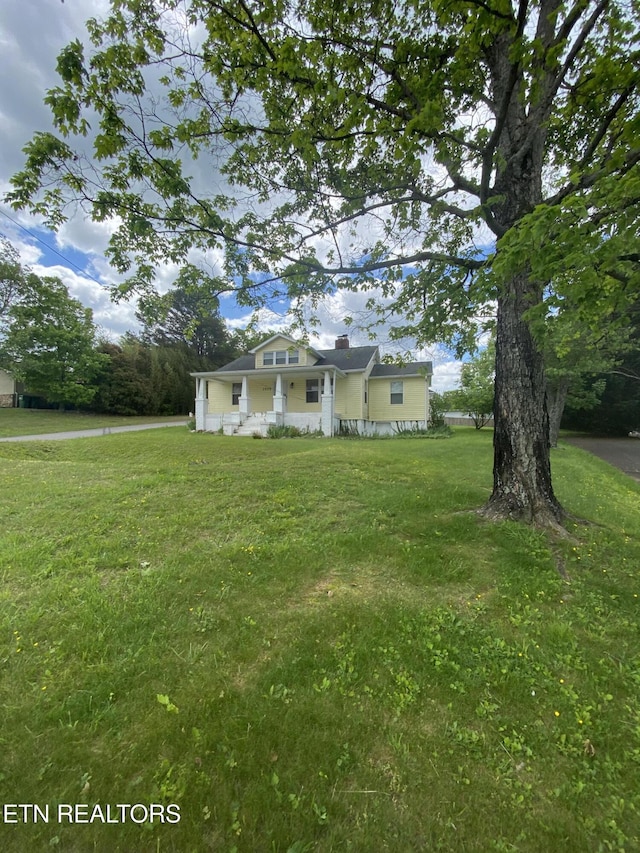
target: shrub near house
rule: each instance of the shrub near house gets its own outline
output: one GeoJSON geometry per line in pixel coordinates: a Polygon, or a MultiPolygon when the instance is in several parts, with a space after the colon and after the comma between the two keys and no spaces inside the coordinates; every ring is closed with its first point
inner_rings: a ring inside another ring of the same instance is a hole
{"type": "Polygon", "coordinates": [[[426,427],[429,413],[429,383],[432,373],[431,362],[415,362],[401,367],[381,363],[378,346],[351,347],[347,335],[339,336],[332,350],[317,350],[283,335],[275,335],[246,354],[215,371],[191,374],[196,378],[196,425],[198,430],[223,432],[227,434],[250,435],[257,432],[266,436],[269,426],[290,426],[309,431],[320,431],[326,436],[336,435],[344,421],[362,434],[389,433],[403,424],[426,427]]]}

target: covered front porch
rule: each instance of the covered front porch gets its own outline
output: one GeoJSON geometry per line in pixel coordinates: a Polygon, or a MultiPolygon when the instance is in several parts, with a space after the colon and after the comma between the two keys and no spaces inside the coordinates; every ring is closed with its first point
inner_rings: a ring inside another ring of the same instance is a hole
{"type": "Polygon", "coordinates": [[[221,432],[227,435],[251,435],[255,433],[266,435],[270,426],[294,426],[304,431],[319,432],[326,436],[333,436],[337,430],[340,416],[336,411],[335,400],[336,380],[344,373],[336,368],[321,369],[288,367],[286,371],[254,370],[245,372],[211,373],[196,374],[196,397],[195,401],[196,429],[200,431],[221,432]]]}

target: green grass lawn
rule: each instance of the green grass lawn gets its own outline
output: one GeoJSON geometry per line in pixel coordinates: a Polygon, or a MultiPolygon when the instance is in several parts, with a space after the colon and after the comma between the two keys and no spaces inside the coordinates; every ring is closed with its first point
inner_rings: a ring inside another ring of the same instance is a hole
{"type": "Polygon", "coordinates": [[[640,522],[640,485],[576,448],[563,446],[552,456],[557,493],[569,511],[592,522],[572,525],[565,541],[513,523],[487,524],[472,512],[491,492],[491,433],[459,429],[450,440],[257,440],[204,435],[175,429],[61,442],[0,445],[0,621],[2,641],[0,802],[49,806],[49,822],[0,824],[0,850],[120,851],[127,853],[222,851],[393,851],[630,851],[640,849],[640,522]],[[58,805],[99,804],[141,805],[121,822],[57,822],[58,805]],[[179,805],[180,823],[160,823],[158,808],[179,805]],[[153,824],[143,820],[152,803],[158,806],[153,824]]]}
{"type": "Polygon", "coordinates": [[[41,434],[136,424],[150,423],[175,420],[180,421],[188,420],[186,416],[147,416],[125,417],[87,414],[75,412],[61,412],[54,410],[18,409],[0,409],[0,437],[41,434]]]}

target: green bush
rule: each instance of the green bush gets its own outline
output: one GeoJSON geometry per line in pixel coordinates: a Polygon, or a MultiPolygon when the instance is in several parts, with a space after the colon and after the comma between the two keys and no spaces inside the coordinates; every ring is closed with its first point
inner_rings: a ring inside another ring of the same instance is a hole
{"type": "Polygon", "coordinates": [[[432,391],[429,395],[429,414],[428,429],[437,429],[445,426],[446,401],[441,394],[432,391]]]}
{"type": "Polygon", "coordinates": [[[301,437],[304,433],[298,428],[294,426],[280,425],[272,425],[268,427],[267,433],[267,437],[275,439],[284,438],[292,438],[301,437]]]}
{"type": "Polygon", "coordinates": [[[396,422],[394,433],[394,437],[407,437],[442,438],[447,438],[452,435],[452,431],[450,427],[444,423],[433,426],[429,426],[426,428],[419,426],[419,422],[415,422],[412,426],[401,426],[401,422],[396,422]]]}

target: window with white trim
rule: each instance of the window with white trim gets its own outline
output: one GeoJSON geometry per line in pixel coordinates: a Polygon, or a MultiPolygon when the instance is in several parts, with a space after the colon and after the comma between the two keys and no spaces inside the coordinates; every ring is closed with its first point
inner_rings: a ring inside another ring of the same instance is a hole
{"type": "Polygon", "coordinates": [[[291,350],[268,351],[263,353],[263,366],[273,366],[274,364],[278,366],[299,364],[300,362],[299,349],[289,349],[291,350]]]}
{"type": "Polygon", "coordinates": [[[319,379],[306,379],[306,403],[317,403],[319,400],[319,379]]]}
{"type": "Polygon", "coordinates": [[[232,405],[239,405],[240,397],[242,393],[242,382],[233,382],[232,385],[232,405]]]}
{"type": "Polygon", "coordinates": [[[395,380],[390,382],[390,402],[392,405],[397,404],[403,404],[403,381],[399,380],[395,380]]]}

